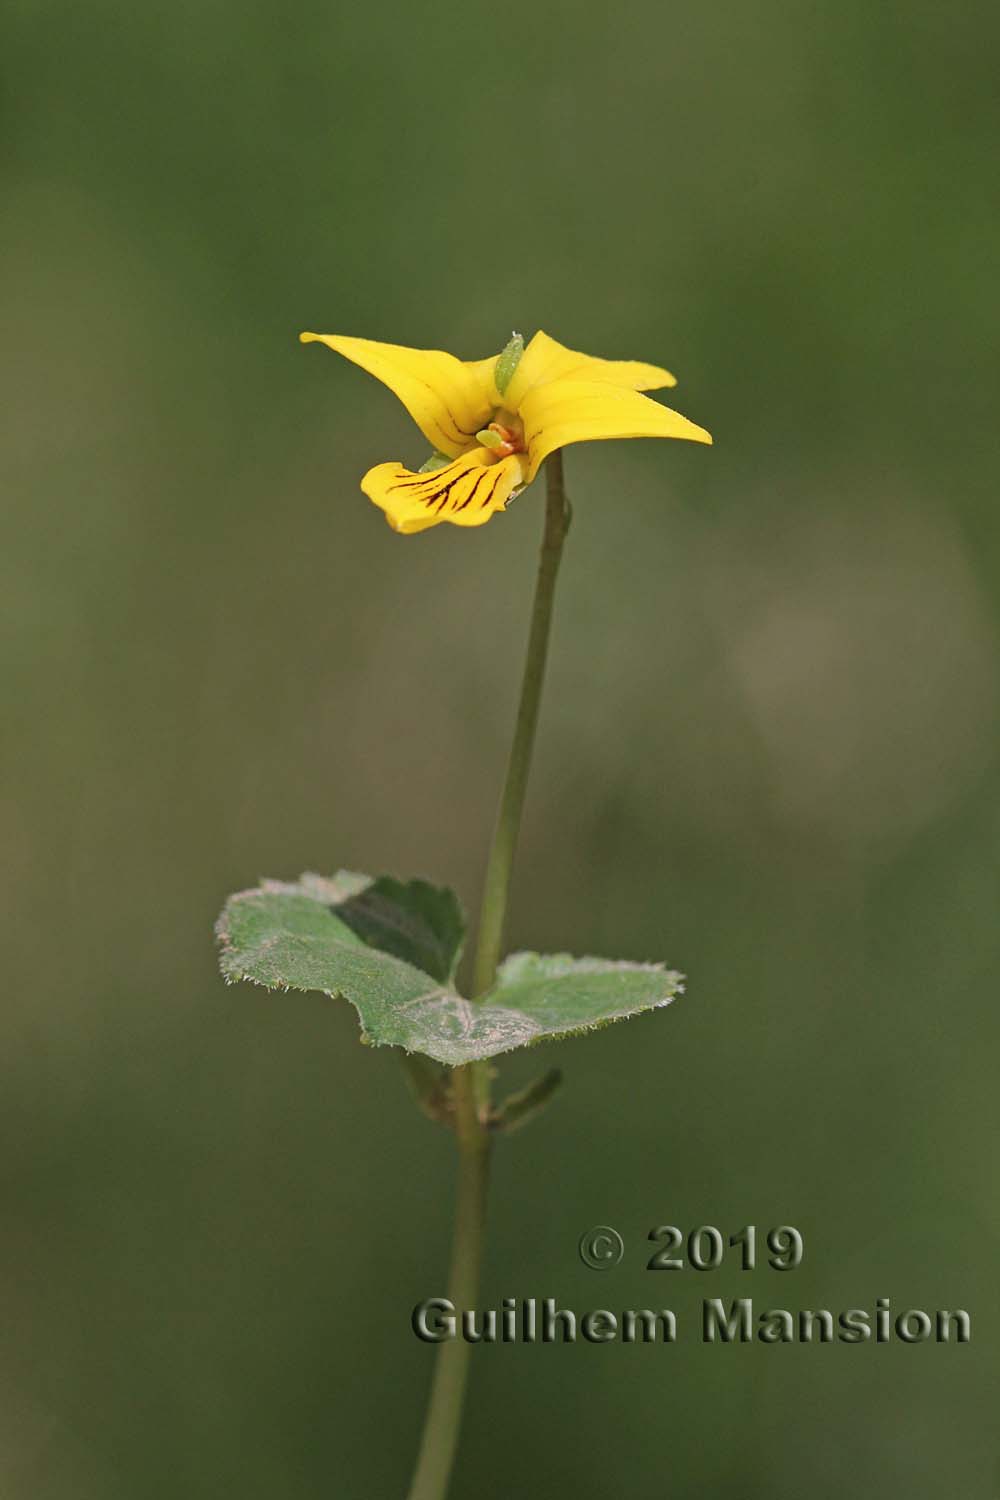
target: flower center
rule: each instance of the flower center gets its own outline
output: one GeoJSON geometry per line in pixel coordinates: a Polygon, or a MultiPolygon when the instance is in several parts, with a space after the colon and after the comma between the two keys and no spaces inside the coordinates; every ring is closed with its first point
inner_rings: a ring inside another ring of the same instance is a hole
{"type": "Polygon", "coordinates": [[[494,420],[476,434],[477,441],[489,450],[492,456],[499,460],[516,453],[525,453],[524,433],[523,424],[517,416],[502,409],[496,413],[494,420]]]}

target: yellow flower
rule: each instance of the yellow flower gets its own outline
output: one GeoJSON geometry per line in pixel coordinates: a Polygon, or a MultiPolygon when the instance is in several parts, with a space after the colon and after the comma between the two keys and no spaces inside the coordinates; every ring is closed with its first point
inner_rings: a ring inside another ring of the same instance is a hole
{"type": "Polygon", "coordinates": [[[555,450],[574,442],[615,438],[666,437],[712,443],[708,432],[639,392],[676,385],[675,378],[664,369],[636,362],[606,360],[571,351],[541,331],[526,346],[517,334],[500,355],[477,361],[462,361],[443,351],[413,349],[353,337],[301,333],[301,342],[322,342],[383,382],[399,398],[436,452],[422,470],[412,472],[399,463],[380,463],[365,474],[360,486],[397,532],[416,532],[444,521],[463,526],[483,525],[534,479],[543,460],[555,450]]]}

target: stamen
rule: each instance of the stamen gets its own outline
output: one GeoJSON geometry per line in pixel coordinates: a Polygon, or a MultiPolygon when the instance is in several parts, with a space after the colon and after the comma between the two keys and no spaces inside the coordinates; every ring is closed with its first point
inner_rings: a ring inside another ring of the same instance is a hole
{"type": "Polygon", "coordinates": [[[498,458],[505,458],[515,453],[524,451],[522,436],[518,431],[495,420],[486,428],[476,433],[477,440],[498,458]]]}

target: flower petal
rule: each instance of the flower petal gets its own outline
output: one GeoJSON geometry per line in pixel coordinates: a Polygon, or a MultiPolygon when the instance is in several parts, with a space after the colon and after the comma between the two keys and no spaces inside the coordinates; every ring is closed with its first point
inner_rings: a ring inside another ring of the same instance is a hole
{"type": "Polygon", "coordinates": [[[661,368],[635,361],[612,361],[586,355],[569,349],[540,330],[529,342],[505,394],[504,403],[515,411],[529,390],[539,384],[567,377],[575,379],[607,383],[628,389],[640,391],[674,386],[677,382],[673,375],[661,368]]]}
{"type": "Polygon", "coordinates": [[[485,448],[478,446],[445,466],[425,473],[415,473],[396,463],[383,463],[368,471],[360,483],[364,493],[385,512],[388,523],[397,531],[409,534],[443,522],[464,526],[479,526],[503,509],[514,488],[524,483],[523,464],[516,455],[495,463],[485,448]]]}
{"type": "Polygon", "coordinates": [[[414,349],[362,339],[305,332],[300,335],[301,342],[321,342],[351,360],[390,388],[403,404],[432,445],[451,456],[457,456],[474,440],[475,434],[489,419],[491,407],[480,369],[487,361],[469,365],[443,351],[414,349]]]}
{"type": "Polygon", "coordinates": [[[491,410],[505,405],[505,398],[501,396],[495,385],[494,375],[499,357],[499,354],[477,361],[463,361],[464,367],[472,376],[479,391],[491,410]]]}
{"type": "Polygon", "coordinates": [[[528,483],[534,478],[541,463],[552,451],[575,442],[616,438],[651,437],[681,438],[711,444],[710,434],[676,412],[643,395],[603,383],[565,379],[540,385],[530,390],[520,403],[519,411],[524,423],[528,457],[528,483]]]}

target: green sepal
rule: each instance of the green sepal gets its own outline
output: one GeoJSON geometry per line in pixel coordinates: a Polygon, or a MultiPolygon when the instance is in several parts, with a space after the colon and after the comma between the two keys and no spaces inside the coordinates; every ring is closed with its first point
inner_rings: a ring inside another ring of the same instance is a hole
{"type": "Polygon", "coordinates": [[[402,1047],[451,1066],[488,1058],[524,1046],[578,1034],[668,1003],[684,988],[681,975],[660,965],[515,953],[501,965],[493,989],[479,1001],[472,1003],[459,996],[453,982],[465,928],[455,895],[421,881],[402,882],[342,872],[330,879],[308,874],[294,885],[271,881],[229,898],[217,925],[222,973],[230,982],[243,979],[272,988],[317,991],[348,1000],[358,1013],[365,1042],[402,1047]]]}
{"type": "Polygon", "coordinates": [[[435,470],[446,466],[452,461],[449,456],[436,449],[425,461],[416,472],[421,473],[431,472],[435,470]]]}
{"type": "Polygon", "coordinates": [[[494,382],[499,393],[504,396],[524,352],[525,344],[523,336],[515,332],[497,359],[494,374],[494,382]]]}

